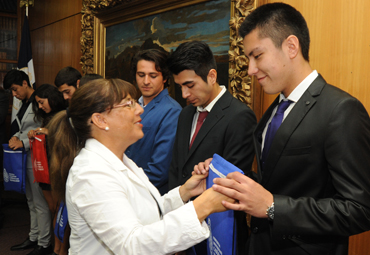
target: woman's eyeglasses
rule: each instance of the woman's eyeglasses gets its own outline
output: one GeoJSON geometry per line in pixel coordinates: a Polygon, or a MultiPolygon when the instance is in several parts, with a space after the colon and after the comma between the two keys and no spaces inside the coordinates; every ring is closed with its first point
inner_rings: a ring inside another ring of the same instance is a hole
{"type": "Polygon", "coordinates": [[[120,107],[125,107],[127,106],[131,108],[136,108],[136,106],[137,102],[134,100],[129,100],[121,104],[119,104],[117,105],[112,107],[111,109],[117,108],[120,107]]]}

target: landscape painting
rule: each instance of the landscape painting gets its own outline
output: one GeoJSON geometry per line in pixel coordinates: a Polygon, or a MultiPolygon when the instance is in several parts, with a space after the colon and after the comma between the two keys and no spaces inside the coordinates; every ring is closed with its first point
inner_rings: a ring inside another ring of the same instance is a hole
{"type": "MultiPolygon", "coordinates": [[[[218,80],[221,85],[228,86],[228,76],[229,60],[228,55],[230,36],[229,22],[230,18],[230,0],[214,0],[161,13],[107,27],[106,28],[105,76],[106,78],[115,77],[123,79],[135,84],[134,77],[130,72],[131,59],[140,49],[161,48],[170,53],[176,49],[178,45],[184,42],[194,40],[198,40],[206,42],[213,51],[217,64],[218,80]]],[[[170,94],[182,105],[187,104],[181,98],[181,92],[178,88],[170,87],[170,94]]]]}

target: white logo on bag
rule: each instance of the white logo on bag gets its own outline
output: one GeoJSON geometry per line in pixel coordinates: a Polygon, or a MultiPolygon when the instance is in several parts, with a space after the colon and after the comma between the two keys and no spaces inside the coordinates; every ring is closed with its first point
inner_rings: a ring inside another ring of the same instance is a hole
{"type": "Polygon", "coordinates": [[[59,226],[62,227],[64,226],[63,217],[63,215],[61,215],[59,223],[59,226]]]}
{"type": "Polygon", "coordinates": [[[63,221],[62,208],[60,208],[57,215],[57,221],[60,227],[63,227],[64,223],[63,225],[63,221]]]}
{"type": "Polygon", "coordinates": [[[41,162],[42,161],[38,161],[35,159],[33,163],[33,169],[36,171],[44,171],[44,168],[41,162]]]}
{"type": "Polygon", "coordinates": [[[5,168],[3,170],[3,176],[4,182],[9,182],[9,176],[5,168]]]}
{"type": "Polygon", "coordinates": [[[9,182],[20,182],[20,179],[13,173],[8,173],[4,167],[3,176],[4,182],[8,183],[9,182]]]}

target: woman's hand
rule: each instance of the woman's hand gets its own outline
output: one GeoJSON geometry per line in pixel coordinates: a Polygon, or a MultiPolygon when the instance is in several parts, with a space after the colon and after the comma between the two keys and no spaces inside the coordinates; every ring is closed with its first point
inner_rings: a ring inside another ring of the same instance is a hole
{"type": "Polygon", "coordinates": [[[187,202],[191,198],[199,195],[203,193],[206,189],[206,177],[208,176],[208,172],[205,174],[197,174],[193,175],[190,179],[187,180],[185,184],[181,186],[179,191],[181,197],[184,202],[187,202]]]}
{"type": "Polygon", "coordinates": [[[41,128],[35,129],[35,132],[38,134],[43,134],[48,135],[48,129],[44,127],[45,128],[41,128]]]}
{"type": "Polygon", "coordinates": [[[218,212],[222,212],[228,210],[222,203],[226,201],[230,204],[234,204],[235,200],[224,195],[216,191],[212,188],[209,188],[193,201],[193,204],[197,214],[200,222],[204,221],[206,217],[208,217],[210,214],[218,212]]]}
{"type": "Polygon", "coordinates": [[[49,135],[48,134],[48,129],[46,128],[40,128],[42,127],[38,128],[34,130],[30,130],[27,135],[28,135],[29,140],[30,139],[33,139],[36,135],[41,134],[49,135]]]}
{"type": "Polygon", "coordinates": [[[36,131],[34,130],[30,130],[27,135],[29,139],[34,139],[35,135],[36,135],[36,131]]]}

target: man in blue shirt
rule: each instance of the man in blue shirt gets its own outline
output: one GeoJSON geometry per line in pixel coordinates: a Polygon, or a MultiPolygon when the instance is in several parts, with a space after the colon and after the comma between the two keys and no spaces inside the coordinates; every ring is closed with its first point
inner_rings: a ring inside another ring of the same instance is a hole
{"type": "Polygon", "coordinates": [[[142,94],[138,101],[140,105],[144,108],[144,113],[141,115],[143,127],[144,137],[129,147],[126,151],[126,155],[130,158],[140,167],[142,167],[152,183],[156,186],[162,195],[168,191],[168,172],[172,156],[172,150],[177,128],[178,117],[182,108],[169,94],[167,88],[170,75],[169,71],[166,65],[167,57],[167,52],[156,49],[150,49],[138,52],[133,59],[132,70],[135,75],[137,85],[142,94]]]}

